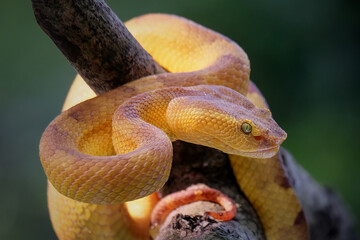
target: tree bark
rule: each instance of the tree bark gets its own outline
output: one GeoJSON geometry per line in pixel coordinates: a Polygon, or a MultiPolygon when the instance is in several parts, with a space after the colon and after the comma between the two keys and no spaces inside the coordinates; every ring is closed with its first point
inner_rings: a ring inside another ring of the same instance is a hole
{"type": "MultiPolygon", "coordinates": [[[[165,72],[140,45],[131,35],[124,25],[105,3],[99,0],[80,0],[76,1],[60,0],[56,1],[32,0],[33,8],[38,23],[54,42],[89,85],[98,94],[102,94],[130,81],[153,74],[165,72]]],[[[169,180],[160,193],[164,195],[187,188],[192,185],[201,183],[220,190],[234,200],[238,205],[238,212],[233,220],[225,222],[218,222],[201,215],[210,208],[218,208],[216,204],[203,202],[193,203],[182,207],[173,212],[167,219],[156,238],[157,239],[265,239],[261,224],[255,212],[237,185],[231,169],[227,155],[217,150],[178,141],[174,143],[174,159],[172,171],[169,180]]],[[[355,239],[354,226],[352,219],[338,196],[331,191],[314,182],[304,170],[297,165],[289,153],[281,149],[283,163],[292,181],[293,188],[298,195],[303,206],[306,218],[309,224],[312,239],[355,239]]]]}
{"type": "Polygon", "coordinates": [[[36,19],[38,23],[43,30],[53,41],[77,71],[94,91],[98,94],[104,93],[133,80],[144,76],[165,72],[141,46],[130,33],[116,15],[104,1],[94,0],[80,0],[76,1],[54,0],[32,0],[32,4],[36,19]]]}

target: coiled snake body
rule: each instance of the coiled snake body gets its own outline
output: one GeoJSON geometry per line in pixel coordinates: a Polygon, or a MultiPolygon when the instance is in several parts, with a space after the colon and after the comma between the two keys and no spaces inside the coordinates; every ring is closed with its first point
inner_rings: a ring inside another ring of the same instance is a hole
{"type": "Polygon", "coordinates": [[[122,86],[106,94],[93,98],[95,94],[86,86],[80,77],[76,78],[63,108],[64,112],[51,123],[45,131],[40,142],[40,157],[49,182],[48,193],[50,214],[55,231],[60,239],[148,239],[149,218],[150,212],[157,200],[153,193],[163,186],[167,179],[171,168],[172,154],[172,141],[178,139],[219,149],[229,154],[233,170],[239,184],[259,215],[268,239],[303,239],[307,237],[306,223],[302,219],[301,207],[282,167],[277,151],[286,134],[273,120],[262,96],[249,80],[250,67],[247,56],[238,45],[221,35],[180,17],[160,14],[152,14],[133,19],[126,24],[133,35],[161,66],[171,72],[142,78],[122,86]],[[242,124],[251,128],[250,132],[244,132],[242,124]]]}

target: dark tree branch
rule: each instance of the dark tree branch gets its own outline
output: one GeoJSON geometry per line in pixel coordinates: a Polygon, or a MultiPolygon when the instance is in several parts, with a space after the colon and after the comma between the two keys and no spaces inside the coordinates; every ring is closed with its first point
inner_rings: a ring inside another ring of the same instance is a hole
{"type": "MultiPolygon", "coordinates": [[[[148,75],[165,72],[140,45],[131,35],[123,24],[105,3],[99,0],[80,0],[76,1],[62,0],[32,0],[34,12],[37,20],[42,29],[46,32],[75,68],[97,94],[101,94],[111,90],[123,84],[148,75]]],[[[183,207],[173,212],[167,219],[156,239],[177,239],[181,238],[192,239],[264,239],[264,234],[260,222],[251,206],[241,192],[237,185],[231,170],[227,155],[219,151],[182,142],[175,142],[174,147],[174,162],[169,181],[161,191],[163,196],[195,184],[202,183],[222,191],[240,205],[240,210],[232,221],[218,223],[208,218],[201,216],[189,217],[185,213],[197,214],[201,215],[210,208],[216,208],[217,204],[207,203],[194,203],[183,207]]],[[[344,205],[336,194],[313,181],[301,167],[297,166],[291,155],[282,149],[282,159],[295,191],[299,196],[310,228],[312,239],[355,239],[353,222],[344,205]]]]}
{"type": "Polygon", "coordinates": [[[54,42],[74,67],[77,71],[97,94],[102,94],[123,84],[147,75],[165,72],[142,47],[134,38],[112,10],[108,7],[104,1],[98,0],[79,0],[75,1],[53,0],[32,0],[33,9],[38,23],[44,31],[54,42]]]}

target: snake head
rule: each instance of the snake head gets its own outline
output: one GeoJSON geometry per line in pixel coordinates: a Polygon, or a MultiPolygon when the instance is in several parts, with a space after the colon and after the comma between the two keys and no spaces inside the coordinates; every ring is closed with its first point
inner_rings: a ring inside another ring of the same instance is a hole
{"type": "Polygon", "coordinates": [[[177,139],[219,149],[225,153],[239,155],[246,157],[259,158],[268,158],[274,156],[279,149],[281,143],[286,139],[287,135],[274,120],[269,110],[262,108],[257,108],[248,98],[237,92],[229,88],[222,86],[198,86],[190,88],[202,92],[203,96],[192,96],[177,98],[170,103],[167,112],[169,125],[177,139]]]}
{"type": "Polygon", "coordinates": [[[287,136],[286,132],[282,130],[272,117],[271,113],[268,109],[258,108],[254,106],[249,106],[247,113],[245,118],[243,112],[235,117],[236,120],[237,132],[240,136],[239,139],[242,139],[233,146],[237,155],[241,155],[246,157],[261,158],[268,158],[274,156],[278,151],[281,143],[285,140],[287,136]]]}

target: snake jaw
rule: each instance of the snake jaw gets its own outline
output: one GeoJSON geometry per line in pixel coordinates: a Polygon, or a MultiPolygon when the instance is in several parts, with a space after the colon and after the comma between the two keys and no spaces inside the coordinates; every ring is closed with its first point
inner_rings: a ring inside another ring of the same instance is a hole
{"type": "Polygon", "coordinates": [[[244,157],[255,158],[261,158],[265,159],[270,158],[276,155],[279,150],[280,146],[274,146],[276,147],[272,147],[265,149],[251,151],[245,152],[240,153],[242,154],[240,155],[244,157]]]}

